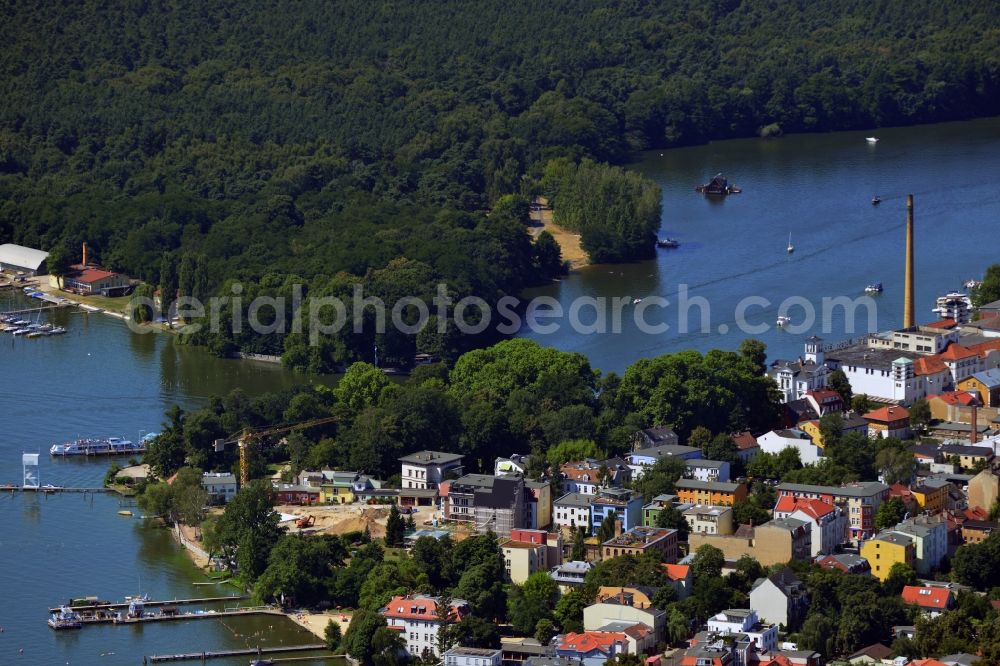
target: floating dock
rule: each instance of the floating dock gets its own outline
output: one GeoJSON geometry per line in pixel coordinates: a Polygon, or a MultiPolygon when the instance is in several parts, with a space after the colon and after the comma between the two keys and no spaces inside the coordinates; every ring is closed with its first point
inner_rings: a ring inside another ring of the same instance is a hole
{"type": "MultiPolygon", "coordinates": [[[[211,651],[165,655],[154,655],[144,658],[144,663],[157,663],[202,660],[240,656],[259,656],[275,654],[327,650],[326,644],[308,644],[298,646],[264,647],[211,651]]],[[[309,657],[309,659],[320,658],[334,658],[332,654],[330,657],[309,657]]]]}

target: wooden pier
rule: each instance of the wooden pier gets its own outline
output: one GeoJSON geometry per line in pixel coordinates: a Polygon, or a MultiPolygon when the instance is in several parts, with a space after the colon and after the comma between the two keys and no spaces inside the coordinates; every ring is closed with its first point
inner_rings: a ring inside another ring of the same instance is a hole
{"type": "Polygon", "coordinates": [[[219,619],[238,616],[269,615],[285,615],[282,611],[274,607],[264,606],[266,607],[255,607],[237,608],[178,613],[159,611],[137,617],[119,617],[119,613],[108,611],[98,611],[91,614],[81,614],[81,620],[83,626],[102,624],[131,625],[163,622],[208,619],[219,619]]]}
{"type": "Polygon", "coordinates": [[[53,310],[69,306],[69,303],[51,303],[51,305],[34,308],[16,310],[4,311],[0,312],[0,315],[19,315],[39,313],[40,312],[53,310]]]}
{"type": "MultiPolygon", "coordinates": [[[[306,644],[308,645],[273,647],[263,647],[199,652],[195,653],[185,653],[169,655],[153,655],[144,658],[144,663],[156,663],[203,660],[241,656],[260,656],[284,653],[327,650],[326,644],[306,644]]],[[[319,658],[333,658],[334,654],[328,657],[311,657],[308,659],[319,658]]]]}
{"type": "MultiPolygon", "coordinates": [[[[220,603],[245,600],[251,597],[247,595],[231,595],[231,596],[165,600],[147,600],[142,603],[144,607],[178,606],[185,605],[220,603]]],[[[103,604],[74,606],[70,609],[80,613],[102,611],[128,610],[130,602],[126,602],[103,604]]],[[[56,613],[60,611],[60,607],[49,608],[49,613],[56,613]]]]}
{"type": "Polygon", "coordinates": [[[31,486],[18,486],[10,484],[0,486],[0,491],[13,493],[14,492],[24,492],[50,494],[53,493],[113,493],[118,491],[110,488],[82,488],[78,487],[46,486],[37,487],[31,486]]]}

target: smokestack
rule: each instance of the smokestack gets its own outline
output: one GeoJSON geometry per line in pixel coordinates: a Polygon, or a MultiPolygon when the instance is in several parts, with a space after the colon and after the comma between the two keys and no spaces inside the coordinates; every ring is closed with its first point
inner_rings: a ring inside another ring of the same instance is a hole
{"type": "Polygon", "coordinates": [[[913,206],[913,195],[909,194],[907,198],[906,243],[904,302],[904,328],[909,328],[915,326],[914,262],[914,229],[913,206]]]}
{"type": "Polygon", "coordinates": [[[82,262],[81,262],[83,266],[87,266],[87,243],[83,241],[82,246],[82,262]]]}
{"type": "Polygon", "coordinates": [[[971,427],[970,444],[974,445],[978,442],[977,413],[978,400],[974,399],[971,403],[971,427]]]}

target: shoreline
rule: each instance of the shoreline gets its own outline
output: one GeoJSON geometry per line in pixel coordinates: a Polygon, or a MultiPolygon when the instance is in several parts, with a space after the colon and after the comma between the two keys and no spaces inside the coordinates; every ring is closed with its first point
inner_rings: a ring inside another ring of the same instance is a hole
{"type": "MultiPolygon", "coordinates": [[[[334,621],[340,624],[342,635],[346,632],[350,624],[352,613],[338,610],[331,610],[320,612],[313,612],[300,609],[283,611],[284,617],[310,632],[319,639],[325,641],[325,629],[329,621],[334,621]]],[[[170,531],[176,541],[189,558],[202,573],[208,573],[210,561],[207,553],[195,543],[193,533],[196,529],[189,526],[175,525],[170,531]]]]}

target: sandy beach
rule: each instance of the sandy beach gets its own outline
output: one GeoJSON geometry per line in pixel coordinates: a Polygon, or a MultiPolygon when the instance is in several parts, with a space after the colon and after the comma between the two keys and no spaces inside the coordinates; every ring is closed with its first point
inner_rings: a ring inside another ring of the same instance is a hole
{"type": "Polygon", "coordinates": [[[325,640],[325,630],[329,622],[332,621],[339,623],[341,628],[341,635],[345,634],[350,624],[351,612],[332,611],[318,612],[296,611],[286,613],[287,617],[297,624],[308,630],[322,640],[325,640]]]}
{"type": "MultiPolygon", "coordinates": [[[[553,222],[553,210],[547,208],[539,210],[531,210],[530,215],[533,224],[529,231],[534,238],[543,231],[548,231],[560,245],[562,260],[569,262],[570,270],[578,269],[589,264],[589,257],[581,246],[580,235],[567,231],[553,222]]],[[[546,202],[539,200],[544,206],[546,202]]]]}

